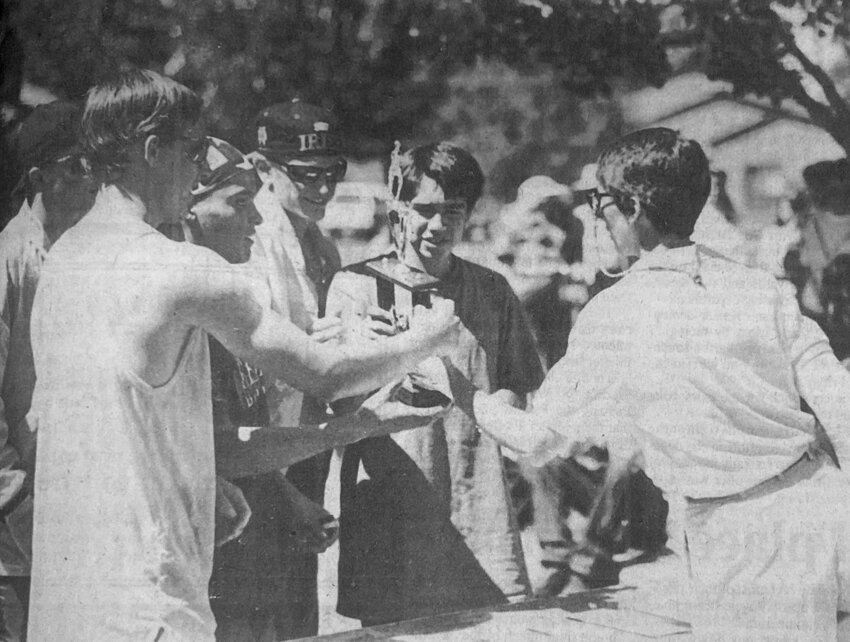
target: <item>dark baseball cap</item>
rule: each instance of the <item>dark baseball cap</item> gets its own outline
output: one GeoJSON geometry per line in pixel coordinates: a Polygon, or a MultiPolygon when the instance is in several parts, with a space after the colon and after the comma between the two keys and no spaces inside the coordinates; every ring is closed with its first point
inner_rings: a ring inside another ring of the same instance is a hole
{"type": "Polygon", "coordinates": [[[31,168],[46,164],[80,152],[81,148],[79,141],[79,124],[82,111],[78,104],[64,101],[57,101],[35,107],[33,111],[14,128],[7,139],[16,172],[20,175],[26,174],[31,168]]]}
{"type": "Polygon", "coordinates": [[[290,102],[274,104],[262,110],[255,119],[255,138],[258,151],[272,159],[295,159],[299,157],[341,155],[341,150],[337,120],[330,111],[321,107],[294,99],[290,102]]]}

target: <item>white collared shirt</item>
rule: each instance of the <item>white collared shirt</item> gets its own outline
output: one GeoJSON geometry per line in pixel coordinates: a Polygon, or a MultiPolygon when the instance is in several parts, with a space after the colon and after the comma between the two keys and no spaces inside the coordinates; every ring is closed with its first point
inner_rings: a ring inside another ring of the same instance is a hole
{"type": "Polygon", "coordinates": [[[534,412],[557,437],[546,448],[568,452],[579,438],[605,439],[612,448],[642,448],[648,474],[666,492],[692,497],[717,497],[741,492],[786,469],[806,451],[814,437],[815,419],[800,410],[800,395],[812,406],[833,440],[840,459],[850,457],[850,447],[844,434],[850,427],[850,375],[838,363],[818,325],[801,315],[796,301],[783,292],[770,274],[741,266],[704,247],[693,245],[675,249],[659,248],[644,255],[620,282],[597,296],[583,309],[571,334],[567,355],[553,367],[535,399],[534,412]]]}

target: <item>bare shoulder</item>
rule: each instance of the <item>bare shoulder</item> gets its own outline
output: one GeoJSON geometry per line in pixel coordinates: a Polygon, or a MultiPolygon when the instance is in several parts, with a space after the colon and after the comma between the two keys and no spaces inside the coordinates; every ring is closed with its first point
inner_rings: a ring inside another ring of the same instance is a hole
{"type": "Polygon", "coordinates": [[[193,324],[196,319],[192,312],[222,304],[229,299],[240,299],[253,297],[255,284],[248,278],[249,270],[243,266],[233,266],[209,249],[182,242],[174,242],[155,233],[142,238],[119,257],[120,267],[126,276],[125,280],[130,290],[145,294],[146,300],[137,303],[165,322],[169,320],[193,324]],[[181,318],[189,312],[188,319],[181,318]]]}

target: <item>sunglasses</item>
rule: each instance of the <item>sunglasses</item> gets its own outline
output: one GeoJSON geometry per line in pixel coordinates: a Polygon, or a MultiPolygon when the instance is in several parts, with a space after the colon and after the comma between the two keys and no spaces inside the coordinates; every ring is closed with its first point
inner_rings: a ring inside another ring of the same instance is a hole
{"type": "Polygon", "coordinates": [[[347,169],[347,162],[343,159],[330,166],[324,167],[317,166],[295,165],[284,163],[280,163],[290,178],[296,182],[311,184],[316,183],[323,179],[325,182],[334,183],[341,181],[345,176],[347,169]]]}

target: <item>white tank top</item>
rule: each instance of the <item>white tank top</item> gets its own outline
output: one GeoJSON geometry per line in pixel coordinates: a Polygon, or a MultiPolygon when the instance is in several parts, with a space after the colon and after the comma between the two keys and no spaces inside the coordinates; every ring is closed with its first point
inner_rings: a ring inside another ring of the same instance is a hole
{"type": "Polygon", "coordinates": [[[144,267],[123,265],[120,256],[143,236],[156,233],[127,210],[139,206],[109,187],[101,191],[92,212],[60,239],[44,269],[33,312],[33,346],[38,380],[33,405],[33,417],[38,423],[30,640],[38,641],[67,640],[213,640],[215,626],[207,595],[213,553],[215,488],[208,346],[206,333],[198,328],[189,333],[171,378],[155,389],[128,370],[120,327],[130,311],[117,303],[118,295],[145,305],[146,274],[144,267]]]}

